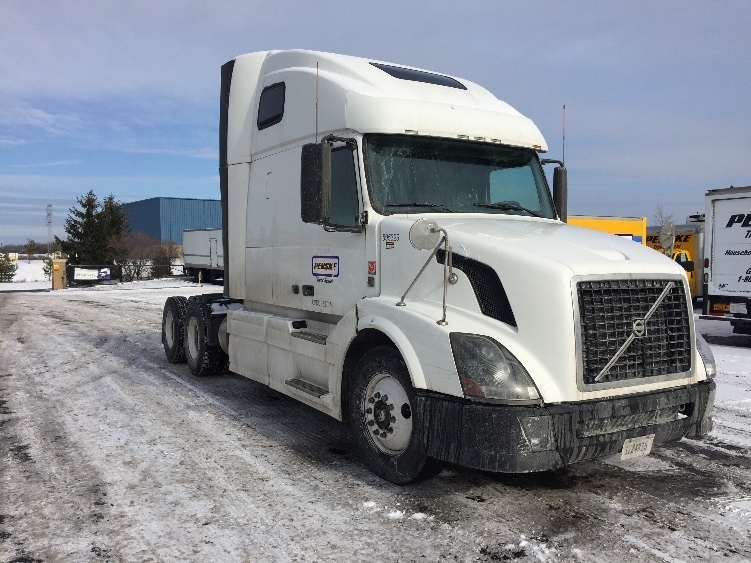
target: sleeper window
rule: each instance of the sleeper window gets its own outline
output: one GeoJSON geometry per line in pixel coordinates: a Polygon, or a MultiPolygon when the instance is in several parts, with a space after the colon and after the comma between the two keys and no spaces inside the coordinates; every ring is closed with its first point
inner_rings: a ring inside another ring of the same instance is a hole
{"type": "Polygon", "coordinates": [[[257,125],[259,130],[269,127],[281,121],[284,113],[285,97],[285,84],[282,82],[267,87],[263,90],[260,97],[257,121],[257,125]]]}

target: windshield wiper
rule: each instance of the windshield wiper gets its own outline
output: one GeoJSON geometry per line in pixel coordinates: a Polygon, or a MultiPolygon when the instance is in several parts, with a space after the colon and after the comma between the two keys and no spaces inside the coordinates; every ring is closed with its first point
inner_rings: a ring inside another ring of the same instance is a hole
{"type": "Polygon", "coordinates": [[[543,217],[543,215],[538,212],[528,209],[522,206],[517,203],[508,201],[498,202],[490,204],[486,203],[474,203],[475,206],[511,211],[519,211],[528,213],[530,215],[537,217],[543,217]]]}
{"type": "Polygon", "coordinates": [[[426,202],[414,202],[412,203],[406,203],[386,204],[385,207],[427,207],[437,209],[453,213],[455,211],[443,205],[434,203],[426,202]]]}

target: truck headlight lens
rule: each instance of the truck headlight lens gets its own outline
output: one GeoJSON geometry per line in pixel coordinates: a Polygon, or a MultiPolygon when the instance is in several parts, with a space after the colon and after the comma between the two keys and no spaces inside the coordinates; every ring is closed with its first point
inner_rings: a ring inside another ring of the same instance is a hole
{"type": "Polygon", "coordinates": [[[536,386],[527,372],[515,357],[504,347],[489,337],[460,333],[450,333],[450,339],[455,363],[465,397],[471,397],[517,401],[539,400],[540,396],[536,386]]]}
{"type": "Polygon", "coordinates": [[[708,379],[713,379],[716,375],[716,362],[710,347],[709,345],[700,333],[696,332],[696,343],[699,354],[703,361],[708,379]]]}

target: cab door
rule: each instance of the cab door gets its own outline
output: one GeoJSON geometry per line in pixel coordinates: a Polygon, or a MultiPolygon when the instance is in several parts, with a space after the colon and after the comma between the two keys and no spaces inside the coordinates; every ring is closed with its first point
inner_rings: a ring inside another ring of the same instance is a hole
{"type": "MultiPolygon", "coordinates": [[[[302,312],[306,311],[336,316],[327,320],[334,323],[348,312],[367,292],[366,232],[359,224],[359,216],[362,210],[361,185],[357,152],[354,142],[350,145],[338,144],[331,149],[331,206],[327,225],[305,222],[304,203],[300,194],[300,175],[297,176],[297,192],[284,205],[285,220],[276,222],[277,239],[271,249],[273,285],[273,303],[302,312]]],[[[288,165],[282,170],[289,170],[292,166],[288,165]]],[[[300,159],[296,169],[300,171],[300,159]]]]}
{"type": "Polygon", "coordinates": [[[302,243],[301,270],[301,309],[343,316],[367,293],[366,231],[359,227],[362,204],[357,149],[348,145],[332,147],[331,160],[331,200],[329,224],[324,226],[311,223],[300,223],[300,239],[302,243]]]}

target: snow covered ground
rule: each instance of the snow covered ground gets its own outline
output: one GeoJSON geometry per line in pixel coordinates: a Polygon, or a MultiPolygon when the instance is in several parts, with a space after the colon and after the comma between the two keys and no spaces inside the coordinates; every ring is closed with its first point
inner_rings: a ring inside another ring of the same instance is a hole
{"type": "Polygon", "coordinates": [[[729,443],[740,445],[751,450],[751,336],[733,335],[730,323],[724,321],[706,320],[696,318],[697,330],[714,341],[724,338],[741,343],[745,342],[745,347],[710,344],[717,363],[717,384],[715,426],[711,435],[729,443]]]}
{"type": "MultiPolygon", "coordinates": [[[[650,456],[624,462],[612,459],[580,463],[565,471],[531,475],[498,475],[450,466],[432,480],[400,488],[378,479],[363,466],[348,427],[250,380],[232,374],[194,378],[184,365],[167,364],[160,340],[161,306],[168,295],[187,295],[215,290],[172,279],[48,292],[20,292],[38,281],[0,285],[0,561],[619,561],[747,561],[751,559],[751,339],[744,348],[711,344],[718,363],[715,427],[707,440],[686,440],[655,448],[650,456]]],[[[697,320],[698,330],[718,341],[731,337],[729,323],[697,320]]]]}
{"type": "Polygon", "coordinates": [[[22,290],[31,291],[36,290],[51,289],[51,281],[47,280],[43,272],[43,266],[44,262],[41,260],[31,260],[30,264],[27,260],[20,260],[14,262],[18,267],[12,282],[0,282],[0,291],[17,291],[22,290]]]}

